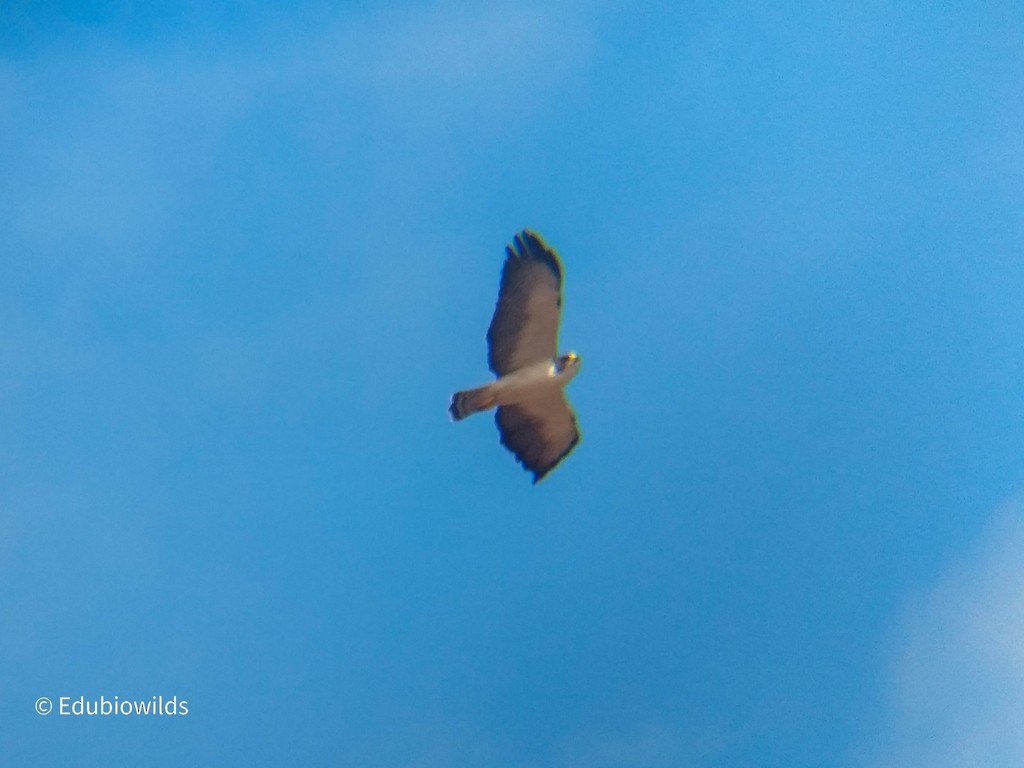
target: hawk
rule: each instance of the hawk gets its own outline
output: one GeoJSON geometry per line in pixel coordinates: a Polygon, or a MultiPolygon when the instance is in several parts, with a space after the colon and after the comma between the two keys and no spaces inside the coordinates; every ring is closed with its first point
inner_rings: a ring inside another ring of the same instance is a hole
{"type": "Polygon", "coordinates": [[[497,406],[495,419],[502,443],[533,476],[534,485],[559,464],[581,440],[576,418],[562,390],[580,369],[581,359],[574,351],[558,356],[557,340],[560,318],[562,269],[558,255],[537,233],[527,229],[519,233],[507,248],[496,308],[487,333],[489,366],[498,379],[478,388],[457,392],[452,396],[449,411],[454,421],[497,406]]]}

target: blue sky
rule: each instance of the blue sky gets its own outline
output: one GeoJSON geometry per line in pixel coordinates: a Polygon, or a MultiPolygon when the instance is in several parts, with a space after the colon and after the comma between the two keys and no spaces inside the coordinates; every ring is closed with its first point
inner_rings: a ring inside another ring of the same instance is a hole
{"type": "Polygon", "coordinates": [[[911,3],[618,3],[248,3],[14,2],[0,11],[0,522],[0,745],[10,765],[179,764],[543,768],[1017,766],[1023,764],[1024,648],[1024,419],[1024,134],[1024,17],[1013,2],[934,9],[911,3]],[[506,241],[530,225],[560,250],[566,270],[563,344],[585,357],[570,390],[585,436],[576,452],[536,488],[500,445],[489,417],[448,423],[447,396],[487,378],[484,342],[506,241]],[[153,718],[38,716],[37,697],[148,699],[156,695],[188,699],[188,716],[153,718]]]}

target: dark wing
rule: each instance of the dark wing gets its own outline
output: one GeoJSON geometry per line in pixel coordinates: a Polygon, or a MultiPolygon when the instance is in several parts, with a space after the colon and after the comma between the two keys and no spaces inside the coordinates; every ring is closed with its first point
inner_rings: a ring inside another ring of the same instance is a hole
{"type": "Polygon", "coordinates": [[[495,419],[500,433],[502,445],[512,452],[523,466],[534,474],[533,482],[537,483],[574,449],[581,437],[574,414],[562,391],[557,391],[524,403],[498,407],[495,419]]]}
{"type": "Polygon", "coordinates": [[[489,368],[497,375],[501,376],[542,360],[554,358],[557,354],[557,340],[560,317],[562,269],[557,255],[535,231],[523,230],[507,248],[497,304],[487,335],[489,368]]]}

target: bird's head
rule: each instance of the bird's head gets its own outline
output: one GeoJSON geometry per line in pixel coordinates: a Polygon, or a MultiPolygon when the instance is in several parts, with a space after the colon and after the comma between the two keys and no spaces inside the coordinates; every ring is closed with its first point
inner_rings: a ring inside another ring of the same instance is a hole
{"type": "Polygon", "coordinates": [[[557,359],[557,368],[559,373],[566,372],[573,374],[579,369],[581,362],[581,357],[576,353],[571,351],[557,359]]]}

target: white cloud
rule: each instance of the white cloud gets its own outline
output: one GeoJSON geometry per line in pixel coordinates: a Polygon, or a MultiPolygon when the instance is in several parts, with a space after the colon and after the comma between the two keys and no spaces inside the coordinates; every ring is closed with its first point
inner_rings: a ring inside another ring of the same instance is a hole
{"type": "Polygon", "coordinates": [[[1024,766],[1024,504],[1016,503],[1002,509],[972,553],[942,578],[936,588],[914,603],[908,612],[895,650],[886,731],[866,763],[876,768],[1002,768],[1024,766]]]}

